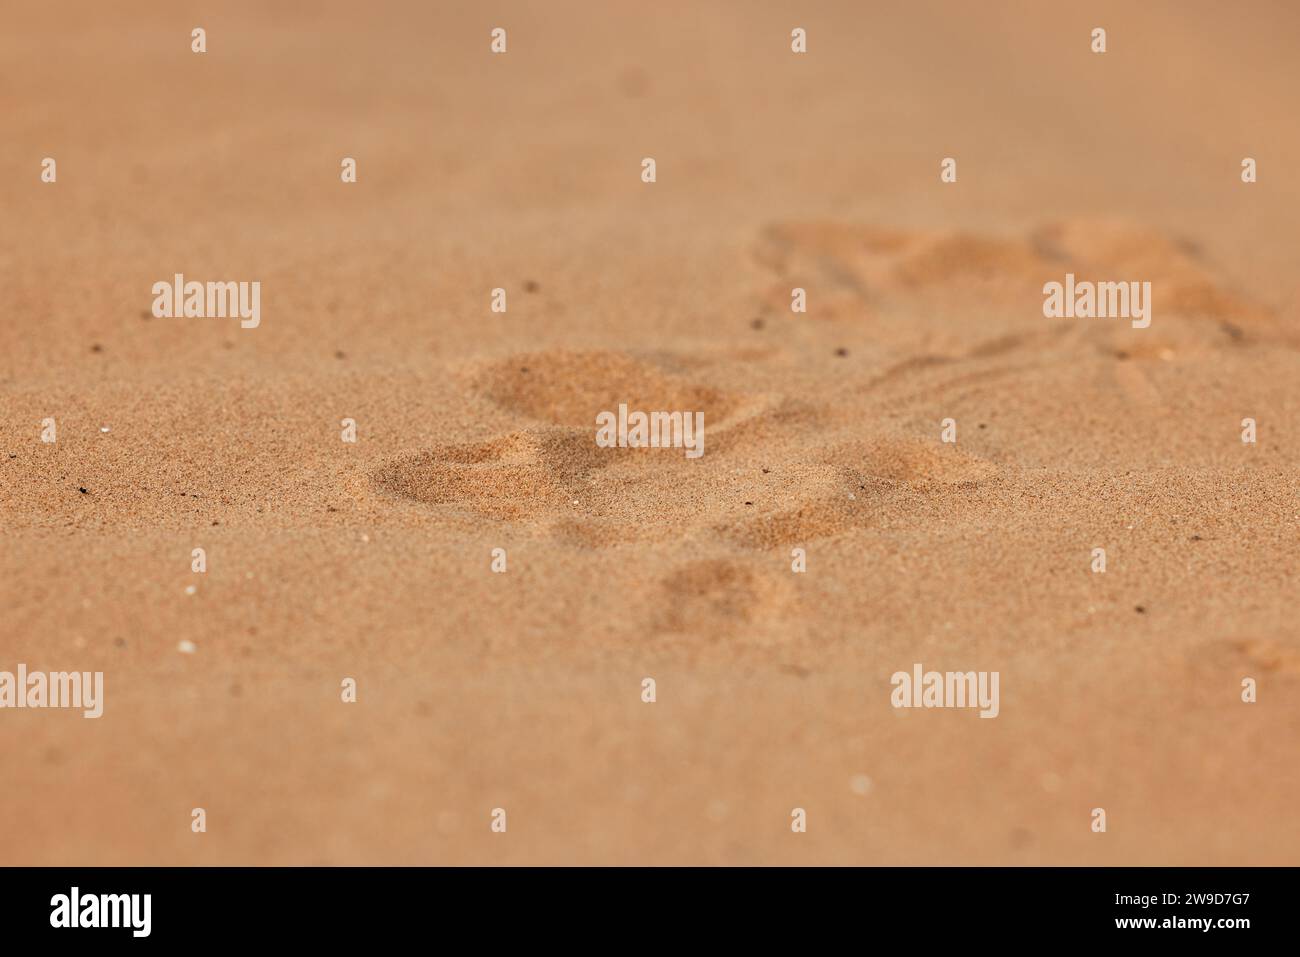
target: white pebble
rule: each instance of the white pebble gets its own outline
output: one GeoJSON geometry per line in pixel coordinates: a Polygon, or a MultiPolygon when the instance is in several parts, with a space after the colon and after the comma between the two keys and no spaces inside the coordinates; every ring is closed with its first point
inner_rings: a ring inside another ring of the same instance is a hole
{"type": "Polygon", "coordinates": [[[185,591],[187,595],[194,595],[197,590],[196,586],[190,585],[186,587],[185,591]]]}
{"type": "Polygon", "coordinates": [[[196,650],[196,646],[191,640],[181,640],[178,644],[178,651],[187,654],[193,654],[196,650]]]}

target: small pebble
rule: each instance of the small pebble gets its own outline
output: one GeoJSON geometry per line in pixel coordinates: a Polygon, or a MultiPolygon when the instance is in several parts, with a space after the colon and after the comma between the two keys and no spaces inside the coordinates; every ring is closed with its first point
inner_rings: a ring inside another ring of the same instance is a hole
{"type": "Polygon", "coordinates": [[[178,644],[178,651],[187,654],[193,654],[196,650],[196,646],[191,640],[181,640],[178,644]]]}
{"type": "Polygon", "coordinates": [[[197,589],[195,585],[190,585],[185,587],[185,593],[188,595],[192,595],[196,594],[197,589]]]}

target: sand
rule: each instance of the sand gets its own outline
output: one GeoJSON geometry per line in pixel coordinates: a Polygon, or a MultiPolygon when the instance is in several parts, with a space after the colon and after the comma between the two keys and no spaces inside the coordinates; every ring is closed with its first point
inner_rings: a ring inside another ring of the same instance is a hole
{"type": "Polygon", "coordinates": [[[1300,861],[1300,642],[1293,608],[1300,520],[1300,299],[1296,277],[1296,8],[1284,3],[1095,4],[706,4],[126,3],[16,6],[4,15],[0,243],[0,667],[104,672],[104,716],[52,710],[0,710],[0,862],[7,864],[1295,864],[1300,861]],[[596,447],[593,416],[619,405],[706,413],[706,453],[596,447]],[[1041,288],[1065,276],[1152,282],[1153,322],[1043,318],[1041,288]],[[1000,673],[1001,713],[892,708],[890,675],[913,667],[1000,673]],[[150,285],[180,272],[193,279],[261,281],[261,322],[152,316],[150,285]],[[508,53],[488,52],[493,26],[508,28],[508,53]],[[1108,53],[1088,50],[1093,26],[1108,28],[1108,53]],[[808,54],[790,53],[792,27],[808,30],[808,54]],[[207,29],[208,53],[190,53],[192,27],[207,29]],[[343,156],[357,159],[357,183],[339,181],[343,156]],[[1245,156],[1258,159],[1258,183],[1240,182],[1245,156]],[[57,183],[39,181],[44,156],[57,159],[57,183]],[[958,159],[957,183],[939,182],[946,156],[958,159]],[[794,286],[807,289],[808,312],[790,312],[794,286]],[[641,182],[642,158],[656,158],[657,182],[641,182]],[[506,289],[507,312],[490,311],[491,289],[506,289]]]}

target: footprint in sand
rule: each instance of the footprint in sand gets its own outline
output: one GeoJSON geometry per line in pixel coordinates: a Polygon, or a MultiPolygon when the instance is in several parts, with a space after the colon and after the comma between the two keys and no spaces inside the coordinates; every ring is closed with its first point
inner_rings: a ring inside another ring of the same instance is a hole
{"type": "Polygon", "coordinates": [[[927,496],[954,489],[971,488],[995,476],[998,467],[982,458],[915,438],[883,438],[849,443],[822,452],[816,464],[786,466],[802,473],[796,485],[800,490],[798,497],[783,503],[779,497],[754,516],[715,525],[714,532],[744,547],[761,549],[798,544],[874,524],[883,509],[900,507],[900,499],[910,494],[927,496]]]}
{"type": "Polygon", "coordinates": [[[724,423],[741,409],[743,401],[713,388],[699,384],[684,375],[685,362],[678,363],[670,356],[661,356],[652,362],[616,352],[572,352],[560,350],[516,356],[469,372],[467,378],[470,390],[504,410],[537,421],[594,432],[596,412],[615,409],[622,402],[635,409],[704,411],[708,423],[724,423]]]}
{"type": "Polygon", "coordinates": [[[1228,651],[1239,660],[1244,661],[1244,666],[1268,674],[1281,674],[1300,677],[1300,651],[1275,640],[1261,639],[1238,639],[1224,642],[1228,651]]]}
{"type": "Polygon", "coordinates": [[[662,579],[650,617],[652,631],[664,635],[684,636],[692,642],[709,642],[725,638],[729,643],[739,640],[753,644],[784,644],[803,633],[806,616],[798,615],[798,591],[790,574],[745,562],[722,559],[705,559],[683,563],[662,579]]]}
{"type": "Polygon", "coordinates": [[[809,320],[905,321],[926,344],[929,363],[1047,349],[1063,332],[1091,340],[1099,351],[1128,358],[1153,358],[1230,347],[1254,340],[1273,339],[1299,345],[1272,310],[1238,293],[1205,260],[1195,245],[1151,229],[1123,223],[1071,221],[1039,227],[1026,235],[1008,237],[933,231],[910,231],[820,222],[774,224],[762,232],[756,245],[756,261],[778,277],[762,295],[762,307],[772,313],[789,313],[791,287],[809,289],[809,320]],[[1060,280],[1067,271],[1081,280],[1135,280],[1152,282],[1156,318],[1152,327],[1136,337],[1116,322],[1085,320],[1042,325],[1042,284],[1060,280]],[[990,315],[1023,316],[1027,332],[1008,336],[1004,332],[984,340],[969,330],[990,315]],[[968,318],[968,329],[953,328],[953,315],[968,318]]]}
{"type": "Polygon", "coordinates": [[[699,505],[717,497],[714,462],[728,442],[728,429],[767,413],[768,399],[736,397],[683,375],[670,356],[652,361],[620,353],[555,351],[523,355],[469,369],[462,374],[470,392],[524,422],[519,430],[484,442],[449,445],[399,456],[384,463],[371,474],[372,484],[380,490],[422,503],[506,521],[522,521],[585,545],[602,545],[639,538],[669,536],[690,528],[699,505]],[[689,461],[680,450],[599,448],[594,441],[596,412],[616,409],[621,402],[640,409],[703,411],[706,423],[705,459],[689,461]],[[647,470],[645,456],[655,456],[655,468],[647,470]]]}
{"type": "Polygon", "coordinates": [[[571,430],[551,428],[519,431],[485,442],[443,446],[433,450],[408,454],[389,460],[372,473],[371,479],[378,488],[425,504],[458,506],[481,516],[503,520],[516,520],[561,512],[586,489],[593,473],[612,464],[616,458],[595,447],[588,436],[571,430]]]}
{"type": "Polygon", "coordinates": [[[374,488],[446,511],[518,523],[584,546],[603,546],[631,540],[719,538],[747,548],[765,548],[832,535],[870,524],[881,497],[903,488],[923,490],[987,478],[994,466],[921,440],[880,440],[833,448],[808,447],[824,413],[811,403],[774,397],[734,395],[682,375],[671,357],[648,360],[612,352],[526,354],[465,371],[470,390],[497,408],[527,421],[522,428],[489,441],[448,445],[398,456],[382,464],[370,475],[374,488]],[[616,407],[620,401],[642,408],[704,410],[706,418],[706,455],[693,461],[674,450],[600,448],[594,443],[595,411],[616,407]]]}

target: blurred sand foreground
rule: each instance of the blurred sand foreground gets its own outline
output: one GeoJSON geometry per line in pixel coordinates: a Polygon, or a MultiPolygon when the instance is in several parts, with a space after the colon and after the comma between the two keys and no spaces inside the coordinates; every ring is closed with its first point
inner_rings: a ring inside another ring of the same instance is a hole
{"type": "Polygon", "coordinates": [[[1300,641],[1295,614],[1300,446],[1296,6],[1284,3],[989,4],[11,3],[0,28],[0,289],[0,669],[104,671],[104,712],[0,710],[0,864],[861,863],[1300,864],[1300,641]],[[593,416],[619,406],[705,412],[706,454],[596,447],[593,416]],[[914,666],[1000,673],[1000,714],[890,707],[890,675],[914,666]],[[1065,276],[1152,283],[1153,322],[1043,317],[1041,288],[1065,276]],[[174,276],[261,283],[261,320],[153,318],[150,285],[174,276]],[[494,26],[508,28],[508,53],[488,52],[494,26]],[[1092,27],[1108,29],[1108,53],[1089,52],[1092,27]],[[790,53],[792,27],[808,30],[808,54],[790,53]],[[957,158],[958,182],[939,183],[939,162],[957,158]],[[358,182],[339,182],[343,156],[357,158],[358,182]],[[206,28],[208,53],[190,53],[192,27],[206,28]],[[1257,679],[1258,703],[1240,702],[1242,677],[1257,679]],[[790,313],[794,286],[808,290],[808,313],[790,313]],[[1258,420],[1258,443],[1240,442],[1244,417],[1258,420]],[[791,809],[805,808],[808,833],[791,833],[791,809]],[[1246,156],[1258,160],[1259,182],[1240,182],[1246,156]],[[45,156],[57,159],[57,183],[39,181],[45,156]],[[492,808],[507,810],[507,833],[489,830],[492,808]],[[57,419],[57,443],[39,442],[44,418],[57,419]],[[506,549],[508,572],[491,573],[492,548],[506,549]],[[340,442],[341,419],[356,420],[358,442],[340,442]],[[943,419],[956,420],[957,444],[939,442],[943,419]],[[1093,548],[1107,549],[1107,573],[1090,571],[1093,548]],[[343,678],[357,680],[357,703],[340,702],[343,678]],[[656,158],[657,182],[640,181],[642,158],[656,158]],[[207,833],[191,833],[191,809],[206,810],[207,833]],[[507,290],[508,312],[489,311],[495,287],[507,290]]]}

